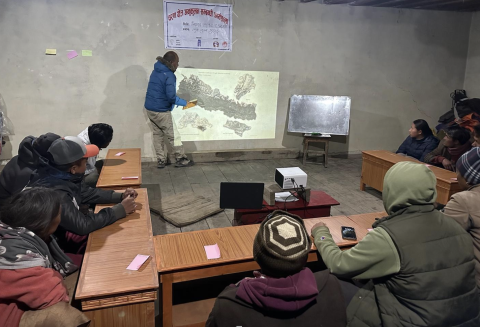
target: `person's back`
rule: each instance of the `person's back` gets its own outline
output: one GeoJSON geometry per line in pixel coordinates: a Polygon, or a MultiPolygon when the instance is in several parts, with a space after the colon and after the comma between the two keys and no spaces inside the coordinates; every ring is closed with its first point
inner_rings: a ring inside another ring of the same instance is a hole
{"type": "Polygon", "coordinates": [[[232,285],[227,287],[218,297],[214,308],[206,325],[207,327],[236,326],[244,326],[285,327],[294,326],[311,327],[324,325],[325,326],[346,326],[346,308],[343,300],[341,287],[337,279],[326,270],[314,274],[307,268],[293,278],[285,278],[270,280],[258,278],[253,280],[243,280],[239,287],[232,285]]]}
{"type": "MultiPolygon", "coordinates": [[[[176,77],[174,73],[175,69],[170,62],[159,56],[156,63],[154,65],[154,69],[151,74],[148,85],[145,102],[145,108],[150,111],[159,112],[171,111],[172,107],[175,103],[177,98],[176,95],[176,77]]],[[[178,105],[186,105],[186,101],[182,103],[178,105]]]]}
{"type": "Polygon", "coordinates": [[[346,306],[342,288],[338,280],[327,270],[314,274],[310,269],[305,267],[311,246],[311,240],[300,217],[281,211],[276,211],[262,222],[254,241],[253,250],[254,259],[262,269],[261,273],[255,271],[254,278],[246,278],[234,285],[228,286],[218,297],[205,327],[242,326],[261,326],[265,327],[300,326],[304,327],[325,326],[340,327],[346,326],[346,306]]]}

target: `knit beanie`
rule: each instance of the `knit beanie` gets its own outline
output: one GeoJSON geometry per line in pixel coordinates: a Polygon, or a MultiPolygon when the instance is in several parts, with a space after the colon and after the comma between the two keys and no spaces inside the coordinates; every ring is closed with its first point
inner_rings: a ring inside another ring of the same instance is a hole
{"type": "Polygon", "coordinates": [[[462,155],[456,164],[457,169],[460,174],[466,181],[469,185],[474,186],[480,183],[480,147],[476,147],[462,155]]]}
{"type": "Polygon", "coordinates": [[[311,241],[304,224],[302,218],[283,211],[277,210],[263,221],[255,238],[253,248],[253,253],[254,259],[259,265],[265,275],[277,278],[285,277],[300,272],[304,267],[307,261],[309,252],[311,248],[311,241]]]}

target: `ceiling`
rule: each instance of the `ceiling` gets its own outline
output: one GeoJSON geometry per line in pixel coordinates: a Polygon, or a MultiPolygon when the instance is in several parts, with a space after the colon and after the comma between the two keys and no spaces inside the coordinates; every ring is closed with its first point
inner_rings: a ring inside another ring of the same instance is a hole
{"type": "Polygon", "coordinates": [[[480,0],[354,0],[324,0],[324,4],[348,4],[352,6],[360,6],[383,7],[403,8],[422,9],[436,10],[455,11],[480,11],[480,0]]]}

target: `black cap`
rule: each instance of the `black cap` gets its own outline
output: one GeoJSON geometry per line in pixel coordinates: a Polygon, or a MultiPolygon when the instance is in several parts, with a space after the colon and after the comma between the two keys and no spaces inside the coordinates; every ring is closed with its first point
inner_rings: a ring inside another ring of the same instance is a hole
{"type": "Polygon", "coordinates": [[[62,137],[58,135],[53,133],[47,133],[41,135],[37,138],[35,140],[33,144],[34,149],[43,157],[47,157],[48,150],[54,141],[62,137]]]}

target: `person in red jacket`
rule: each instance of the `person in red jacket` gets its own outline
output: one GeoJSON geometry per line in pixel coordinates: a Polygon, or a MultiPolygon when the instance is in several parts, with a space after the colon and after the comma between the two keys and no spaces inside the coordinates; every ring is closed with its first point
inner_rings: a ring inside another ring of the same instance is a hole
{"type": "Polygon", "coordinates": [[[61,211],[61,204],[58,194],[53,190],[42,188],[29,188],[11,198],[9,202],[0,208],[0,327],[17,327],[31,326],[34,321],[36,326],[78,326],[88,324],[88,319],[79,311],[69,305],[69,296],[63,281],[63,277],[74,272],[78,269],[61,250],[52,235],[60,223],[61,211]],[[48,310],[48,314],[44,314],[43,310],[48,310]]]}

